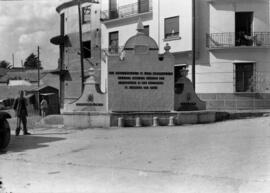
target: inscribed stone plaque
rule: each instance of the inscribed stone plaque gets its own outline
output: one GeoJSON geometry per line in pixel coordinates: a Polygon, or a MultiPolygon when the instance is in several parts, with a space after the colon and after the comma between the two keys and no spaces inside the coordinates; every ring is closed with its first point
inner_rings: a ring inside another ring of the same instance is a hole
{"type": "Polygon", "coordinates": [[[173,60],[171,55],[164,56],[163,60],[159,60],[157,51],[151,51],[147,54],[136,54],[139,52],[129,51],[124,60],[119,60],[119,57],[108,57],[108,93],[109,111],[139,111],[137,112],[146,111],[172,111],[174,107],[174,79],[173,60]]]}

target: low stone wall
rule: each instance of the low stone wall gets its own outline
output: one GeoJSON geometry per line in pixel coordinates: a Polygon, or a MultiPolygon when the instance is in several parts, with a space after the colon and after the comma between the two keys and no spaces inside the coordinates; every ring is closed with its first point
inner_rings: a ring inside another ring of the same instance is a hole
{"type": "Polygon", "coordinates": [[[80,111],[82,112],[64,112],[62,113],[63,117],[63,121],[65,126],[69,126],[81,128],[105,128],[110,127],[110,114],[106,113],[98,112],[86,112],[80,111]]]}
{"type": "Polygon", "coordinates": [[[266,93],[200,93],[198,95],[200,99],[206,102],[206,109],[211,110],[244,110],[265,109],[270,109],[270,94],[266,93]]]}
{"type": "Polygon", "coordinates": [[[113,113],[91,112],[65,112],[62,114],[64,123],[65,126],[69,126],[81,128],[96,128],[119,127],[132,127],[163,126],[168,126],[188,124],[198,124],[211,123],[216,121],[217,117],[216,112],[212,111],[192,111],[188,112],[139,112],[113,113]]]}

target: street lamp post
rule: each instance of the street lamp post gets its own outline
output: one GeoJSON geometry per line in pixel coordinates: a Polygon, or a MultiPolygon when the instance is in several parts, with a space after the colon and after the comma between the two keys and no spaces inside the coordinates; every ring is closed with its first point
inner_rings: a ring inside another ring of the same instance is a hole
{"type": "Polygon", "coordinates": [[[79,33],[80,49],[80,54],[81,70],[81,93],[83,93],[84,87],[84,68],[83,53],[82,37],[82,29],[81,14],[81,4],[80,0],[77,0],[78,4],[78,16],[79,22],[78,20],[79,24],[79,33]]]}
{"type": "Polygon", "coordinates": [[[38,57],[37,55],[38,59],[37,69],[38,73],[38,89],[40,86],[40,55],[39,57],[40,53],[40,48],[38,45],[37,49],[38,57]]]}

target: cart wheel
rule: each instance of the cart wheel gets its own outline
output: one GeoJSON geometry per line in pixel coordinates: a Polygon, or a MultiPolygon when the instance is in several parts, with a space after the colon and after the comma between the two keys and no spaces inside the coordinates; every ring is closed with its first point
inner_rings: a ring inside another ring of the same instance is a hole
{"type": "Polygon", "coordinates": [[[3,120],[0,124],[1,129],[0,130],[0,150],[4,150],[8,145],[10,141],[10,129],[9,124],[7,120],[3,120]]]}

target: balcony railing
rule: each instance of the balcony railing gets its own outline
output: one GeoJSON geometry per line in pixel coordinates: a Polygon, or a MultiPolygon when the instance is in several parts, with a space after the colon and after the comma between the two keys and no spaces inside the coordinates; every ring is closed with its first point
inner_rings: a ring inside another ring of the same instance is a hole
{"type": "Polygon", "coordinates": [[[133,16],[139,14],[150,12],[152,12],[152,1],[150,0],[144,0],[146,1],[141,1],[139,4],[138,2],[136,3],[128,4],[123,6],[119,6],[117,9],[113,9],[104,11],[102,11],[101,15],[101,19],[104,21],[109,20],[123,18],[133,16]]]}
{"type": "Polygon", "coordinates": [[[210,49],[228,48],[239,47],[270,47],[270,32],[254,32],[250,35],[246,35],[241,33],[227,32],[225,33],[218,33],[206,34],[206,46],[210,49]]]}

